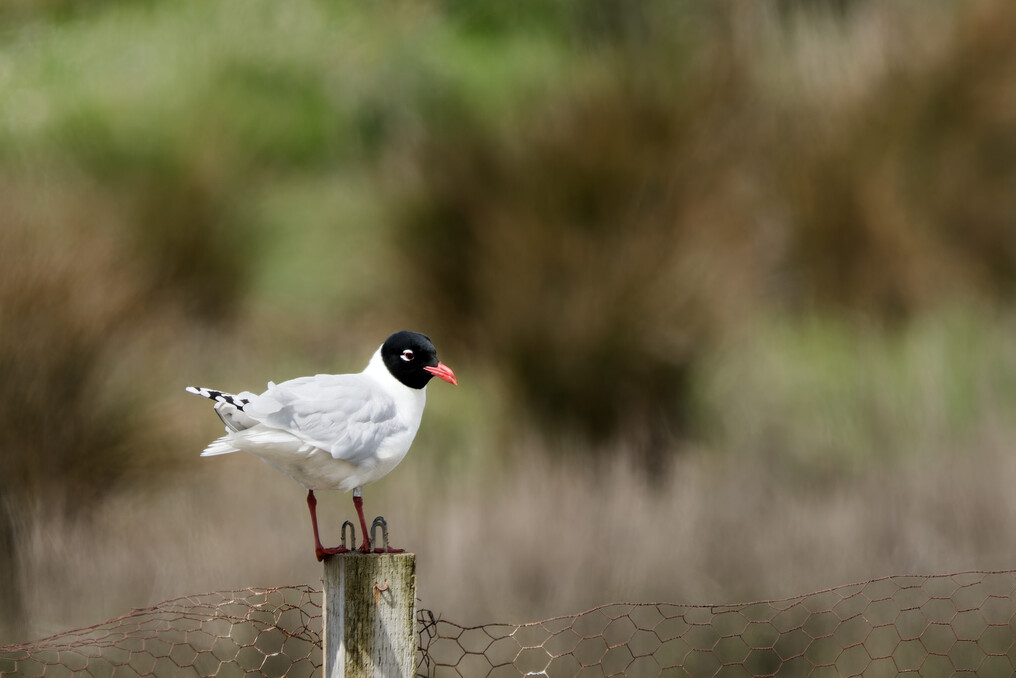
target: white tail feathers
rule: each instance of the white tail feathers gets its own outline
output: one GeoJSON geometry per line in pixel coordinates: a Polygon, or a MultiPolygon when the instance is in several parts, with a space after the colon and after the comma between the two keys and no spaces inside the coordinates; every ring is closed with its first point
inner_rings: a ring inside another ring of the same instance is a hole
{"type": "Polygon", "coordinates": [[[227,435],[220,438],[209,444],[200,456],[205,457],[232,453],[240,451],[230,443],[230,429],[227,428],[227,435]]]}

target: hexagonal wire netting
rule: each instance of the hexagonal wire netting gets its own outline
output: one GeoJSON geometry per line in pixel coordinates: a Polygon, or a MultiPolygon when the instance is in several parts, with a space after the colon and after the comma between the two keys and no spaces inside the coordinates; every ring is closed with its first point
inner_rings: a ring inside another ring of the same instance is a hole
{"type": "Polygon", "coordinates": [[[322,658],[320,641],[321,621],[321,592],[305,585],[211,593],[169,600],[90,627],[64,632],[33,643],[0,647],[0,675],[37,676],[89,675],[94,676],[238,676],[247,674],[277,676],[307,677],[321,672],[322,658]]]}
{"type": "MultiPolygon", "coordinates": [[[[418,612],[419,676],[716,676],[886,676],[907,673],[923,676],[1011,676],[1016,674],[1016,571],[981,571],[944,575],[887,577],[780,600],[728,605],[685,605],[664,603],[610,604],[577,614],[524,624],[495,624],[467,627],[436,618],[428,609],[418,612]]],[[[65,632],[37,642],[0,648],[0,675],[166,675],[229,676],[237,675],[308,676],[321,673],[321,593],[308,586],[213,593],[170,600],[87,628],[65,632]]]]}
{"type": "Polygon", "coordinates": [[[947,575],[886,577],[786,599],[735,605],[609,604],[579,614],[519,625],[494,624],[468,628],[435,618],[424,610],[420,616],[421,676],[453,676],[626,676],[639,678],[661,676],[894,676],[904,673],[926,676],[1016,676],[1016,571],[982,571],[947,575]]]}

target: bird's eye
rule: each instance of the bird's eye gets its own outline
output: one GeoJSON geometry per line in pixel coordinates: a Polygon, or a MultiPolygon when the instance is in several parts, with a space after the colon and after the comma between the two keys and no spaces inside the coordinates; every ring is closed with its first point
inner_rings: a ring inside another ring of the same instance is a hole
{"type": "Polygon", "coordinates": [[[414,359],[414,354],[412,350],[407,349],[402,352],[401,357],[402,361],[409,362],[414,359]]]}

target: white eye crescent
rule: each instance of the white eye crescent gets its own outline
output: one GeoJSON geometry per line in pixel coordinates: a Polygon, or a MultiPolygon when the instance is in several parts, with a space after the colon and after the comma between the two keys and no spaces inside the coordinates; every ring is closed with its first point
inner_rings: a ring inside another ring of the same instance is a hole
{"type": "Polygon", "coordinates": [[[414,354],[412,350],[407,349],[402,352],[401,357],[402,361],[409,362],[414,359],[414,354]]]}

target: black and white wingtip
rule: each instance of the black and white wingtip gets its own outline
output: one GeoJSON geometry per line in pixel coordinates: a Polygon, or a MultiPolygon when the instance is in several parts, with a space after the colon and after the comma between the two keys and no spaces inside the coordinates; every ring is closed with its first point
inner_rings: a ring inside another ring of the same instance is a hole
{"type": "Polygon", "coordinates": [[[228,393],[208,388],[188,386],[185,390],[189,392],[221,403],[225,403],[233,406],[242,411],[245,405],[249,403],[249,399],[244,398],[228,393]]]}
{"type": "Polygon", "coordinates": [[[187,386],[186,391],[215,401],[214,410],[225,425],[233,431],[239,431],[253,426],[257,422],[244,413],[244,407],[251,401],[247,398],[213,389],[199,387],[187,386]]]}

